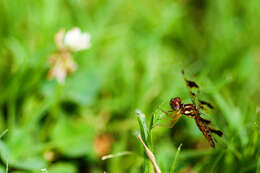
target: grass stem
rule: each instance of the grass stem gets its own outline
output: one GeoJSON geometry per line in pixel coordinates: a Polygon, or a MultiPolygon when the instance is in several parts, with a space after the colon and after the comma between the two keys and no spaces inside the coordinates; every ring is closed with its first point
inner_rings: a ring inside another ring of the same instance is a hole
{"type": "Polygon", "coordinates": [[[153,154],[145,144],[140,135],[138,135],[138,138],[144,147],[147,155],[148,157],[151,161],[153,166],[156,173],[161,173],[161,171],[157,163],[156,162],[154,154],[153,154]]]}

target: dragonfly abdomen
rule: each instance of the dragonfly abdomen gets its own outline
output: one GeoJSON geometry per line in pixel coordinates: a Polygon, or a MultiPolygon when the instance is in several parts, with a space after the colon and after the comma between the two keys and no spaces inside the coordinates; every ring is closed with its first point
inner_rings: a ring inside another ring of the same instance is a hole
{"type": "Polygon", "coordinates": [[[206,123],[203,122],[199,120],[200,117],[196,118],[195,119],[196,123],[200,130],[203,134],[206,139],[207,139],[210,144],[211,147],[214,148],[215,148],[215,144],[212,137],[210,133],[210,130],[206,123]]]}

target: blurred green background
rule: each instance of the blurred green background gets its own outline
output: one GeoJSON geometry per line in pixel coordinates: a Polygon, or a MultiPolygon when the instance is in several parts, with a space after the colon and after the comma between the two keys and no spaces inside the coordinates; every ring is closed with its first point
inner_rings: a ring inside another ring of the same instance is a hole
{"type": "Polygon", "coordinates": [[[135,109],[141,109],[149,120],[161,104],[167,104],[170,98],[179,96],[186,102],[191,102],[180,71],[184,69],[189,79],[195,80],[201,87],[201,97],[211,102],[215,107],[206,117],[213,121],[214,126],[222,130],[225,136],[217,138],[216,149],[211,149],[192,119],[182,117],[173,129],[158,127],[152,130],[152,148],[162,172],[168,172],[176,153],[177,148],[182,142],[182,148],[175,168],[176,172],[260,172],[259,127],[260,119],[260,19],[259,0],[221,0],[217,1],[195,0],[57,0],[29,0],[25,1],[13,0],[0,0],[0,133],[2,133],[0,141],[0,172],[5,172],[8,163],[8,172],[41,172],[41,168],[47,168],[49,173],[90,173],[152,172],[144,168],[148,161],[144,155],[142,146],[135,136],[139,131],[135,109]],[[65,85],[60,85],[54,80],[48,80],[46,76],[50,67],[47,62],[49,57],[56,49],[53,37],[62,28],[68,30],[76,26],[90,33],[92,38],[90,49],[72,54],[78,66],[77,71],[67,77],[65,85]],[[101,161],[101,156],[112,153],[120,153],[128,150],[131,154],[101,161]]]}

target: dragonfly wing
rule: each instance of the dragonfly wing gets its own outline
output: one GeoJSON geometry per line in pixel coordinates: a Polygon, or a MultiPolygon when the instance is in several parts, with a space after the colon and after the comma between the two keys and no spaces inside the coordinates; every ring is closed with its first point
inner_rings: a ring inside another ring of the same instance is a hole
{"type": "Polygon", "coordinates": [[[211,121],[203,118],[201,117],[200,116],[200,121],[205,122],[203,123],[210,124],[211,122],[211,121]]]}
{"type": "Polygon", "coordinates": [[[210,128],[210,130],[211,132],[216,134],[221,137],[223,134],[223,132],[219,130],[217,130],[210,128]]]}
{"type": "Polygon", "coordinates": [[[193,104],[199,109],[206,110],[205,106],[206,107],[211,109],[215,108],[210,103],[199,99],[198,94],[199,96],[200,90],[199,86],[196,82],[188,80],[185,76],[184,73],[184,71],[182,71],[183,77],[185,81],[187,88],[188,86],[189,91],[192,101],[193,104]]]}
{"type": "Polygon", "coordinates": [[[199,86],[196,82],[188,80],[185,76],[184,71],[185,70],[182,70],[182,74],[187,87],[189,90],[190,95],[192,100],[192,103],[198,107],[197,103],[199,99],[198,98],[197,94],[194,92],[193,93],[193,88],[197,90],[196,92],[198,93],[200,92],[199,90],[199,86]]]}
{"type": "Polygon", "coordinates": [[[159,122],[153,127],[159,126],[163,126],[169,128],[171,128],[177,123],[181,116],[180,112],[171,112],[171,113],[164,111],[160,110],[168,117],[161,118],[158,120],[164,120],[168,122],[166,123],[159,122]]]}
{"type": "Polygon", "coordinates": [[[206,106],[211,109],[214,109],[214,107],[208,102],[201,100],[199,100],[199,107],[203,109],[204,107],[205,106],[206,106]]]}
{"type": "Polygon", "coordinates": [[[177,123],[181,116],[181,113],[179,112],[178,111],[170,122],[170,128],[173,128],[176,123],[177,123]]]}

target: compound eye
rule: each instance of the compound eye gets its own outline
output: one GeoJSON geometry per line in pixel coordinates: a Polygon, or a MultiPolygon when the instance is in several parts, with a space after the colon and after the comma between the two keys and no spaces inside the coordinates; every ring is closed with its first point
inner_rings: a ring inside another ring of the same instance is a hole
{"type": "Polygon", "coordinates": [[[171,108],[174,110],[179,110],[180,108],[180,98],[176,97],[177,98],[171,99],[170,104],[171,108]]]}
{"type": "Polygon", "coordinates": [[[180,106],[178,102],[175,102],[173,105],[174,110],[179,110],[180,106]]]}

